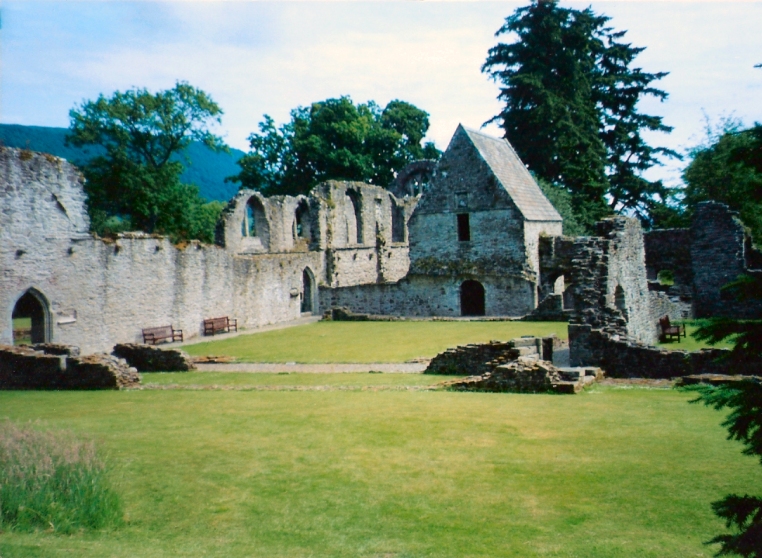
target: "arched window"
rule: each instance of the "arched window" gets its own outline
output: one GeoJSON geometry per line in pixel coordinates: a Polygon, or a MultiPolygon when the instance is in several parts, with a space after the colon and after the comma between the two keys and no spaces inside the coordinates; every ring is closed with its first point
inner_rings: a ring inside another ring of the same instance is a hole
{"type": "Polygon", "coordinates": [[[485,315],[485,290],[482,284],[474,280],[466,280],[461,285],[460,290],[461,316],[481,316],[485,315]]]}
{"type": "Polygon", "coordinates": [[[301,201],[297,207],[295,213],[295,217],[293,225],[293,235],[295,242],[302,238],[308,242],[311,240],[311,226],[310,211],[308,203],[305,201],[301,201]]]}
{"type": "Polygon", "coordinates": [[[362,203],[360,194],[355,190],[348,189],[346,192],[347,197],[349,198],[351,211],[347,211],[347,242],[350,243],[354,241],[358,244],[364,244],[362,211],[362,203]]]}
{"type": "Polygon", "coordinates": [[[316,308],[315,299],[315,293],[314,276],[309,268],[305,268],[303,271],[302,278],[303,286],[301,296],[301,313],[314,313],[316,308]]]}
{"type": "Polygon", "coordinates": [[[13,330],[13,339],[14,345],[25,344],[46,343],[51,341],[49,308],[47,301],[41,293],[34,289],[28,289],[17,301],[12,312],[13,330]]]}
{"type": "Polygon", "coordinates": [[[246,238],[258,239],[259,243],[265,250],[269,249],[269,224],[263,204],[256,196],[251,196],[246,204],[242,224],[242,236],[246,238]]]}
{"type": "Polygon", "coordinates": [[[269,229],[264,208],[260,200],[253,195],[247,202],[242,227],[242,235],[248,237],[257,237],[261,238],[267,236],[269,229]]]}

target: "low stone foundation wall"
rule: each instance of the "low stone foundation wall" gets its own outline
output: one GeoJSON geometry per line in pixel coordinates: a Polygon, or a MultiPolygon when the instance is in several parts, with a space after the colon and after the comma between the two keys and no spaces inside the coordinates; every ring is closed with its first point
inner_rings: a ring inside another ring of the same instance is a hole
{"type": "Polygon", "coordinates": [[[605,370],[607,376],[615,378],[643,378],[666,379],[699,374],[732,374],[749,375],[758,374],[762,364],[758,362],[750,362],[742,367],[734,366],[732,371],[723,359],[730,351],[726,349],[705,349],[694,352],[666,349],[643,345],[628,339],[619,339],[601,330],[592,329],[589,325],[571,324],[569,328],[570,352],[571,366],[598,366],[605,370]]]}
{"type": "MultiPolygon", "coordinates": [[[[138,373],[123,360],[110,355],[98,354],[81,357],[62,354],[47,354],[42,351],[35,351],[32,347],[0,345],[0,389],[11,390],[29,389],[52,390],[115,389],[137,386],[140,381],[138,373]]],[[[71,348],[70,354],[78,351],[71,348]]]]}
{"type": "Polygon", "coordinates": [[[554,347],[564,343],[559,338],[553,337],[539,338],[529,337],[514,339],[506,342],[494,341],[484,344],[473,344],[451,348],[433,358],[424,373],[454,375],[452,374],[480,375],[492,370],[497,366],[511,362],[522,356],[529,357],[539,360],[552,361],[554,347]]]}
{"type": "Polygon", "coordinates": [[[490,371],[480,375],[450,382],[446,384],[450,389],[461,391],[508,392],[515,393],[539,393],[555,391],[555,387],[563,383],[559,370],[549,362],[521,358],[511,363],[495,367],[490,371]]]}
{"type": "Polygon", "coordinates": [[[182,372],[192,370],[196,368],[188,354],[180,349],[167,349],[141,344],[117,344],[112,351],[113,355],[124,360],[131,366],[135,368],[140,372],[182,372]]]}

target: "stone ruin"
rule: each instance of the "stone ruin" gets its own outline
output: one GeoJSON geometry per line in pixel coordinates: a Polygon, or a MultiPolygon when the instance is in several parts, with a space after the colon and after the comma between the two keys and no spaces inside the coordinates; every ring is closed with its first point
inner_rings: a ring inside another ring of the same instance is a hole
{"type": "Polygon", "coordinates": [[[618,216],[600,222],[595,236],[574,238],[561,236],[562,221],[507,141],[459,126],[439,163],[419,162],[402,172],[390,190],[368,184],[332,181],[319,185],[307,196],[266,196],[244,189],[231,200],[218,222],[214,245],[192,242],[175,245],[163,236],[127,232],[112,238],[96,238],[89,231],[81,173],[63,159],[23,150],[0,148],[0,343],[14,344],[14,317],[28,318],[30,342],[80,346],[84,353],[107,352],[115,345],[141,343],[141,328],[169,325],[184,331],[186,340],[203,334],[203,319],[219,316],[235,317],[242,329],[286,322],[344,307],[349,315],[432,317],[479,316],[569,320],[571,364],[607,366],[609,374],[634,375],[642,365],[665,377],[705,368],[703,356],[676,356],[648,347],[657,338],[657,318],[667,314],[673,319],[714,316],[759,317],[760,305],[739,305],[722,294],[720,287],[741,273],[758,274],[762,261],[738,217],[719,203],[702,203],[690,228],[643,233],[637,220],[618,216]],[[673,286],[657,280],[667,272],[674,278],[673,286]]]}
{"type": "Polygon", "coordinates": [[[10,346],[0,345],[0,389],[12,390],[17,389],[89,390],[94,389],[118,389],[136,387],[140,381],[137,370],[129,366],[126,361],[111,355],[99,354],[80,356],[77,348],[69,348],[58,345],[48,346],[43,344],[32,346],[10,346]]]}
{"type": "Polygon", "coordinates": [[[573,369],[556,367],[552,362],[554,350],[562,347],[566,344],[556,336],[542,338],[526,337],[504,342],[495,341],[485,344],[473,344],[450,349],[436,356],[430,363],[425,372],[429,374],[448,374],[452,375],[469,374],[466,378],[454,380],[440,384],[443,387],[459,391],[474,391],[532,393],[552,392],[557,393],[578,393],[586,386],[602,377],[602,372],[597,368],[581,368],[573,369]]]}

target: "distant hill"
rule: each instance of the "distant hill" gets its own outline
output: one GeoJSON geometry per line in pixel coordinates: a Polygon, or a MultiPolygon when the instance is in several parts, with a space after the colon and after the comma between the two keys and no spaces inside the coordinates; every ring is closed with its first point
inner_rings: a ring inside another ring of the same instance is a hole
{"type": "MultiPolygon", "coordinates": [[[[192,143],[186,151],[190,161],[181,177],[184,182],[197,185],[205,199],[226,201],[232,198],[238,190],[238,185],[224,182],[224,178],[240,173],[240,168],[236,163],[245,152],[232,148],[230,153],[215,153],[199,143],[192,143]]],[[[103,151],[92,147],[82,148],[69,147],[65,145],[65,136],[68,130],[63,128],[0,124],[0,144],[10,147],[22,148],[51,154],[65,159],[76,165],[80,165],[103,151]]]]}

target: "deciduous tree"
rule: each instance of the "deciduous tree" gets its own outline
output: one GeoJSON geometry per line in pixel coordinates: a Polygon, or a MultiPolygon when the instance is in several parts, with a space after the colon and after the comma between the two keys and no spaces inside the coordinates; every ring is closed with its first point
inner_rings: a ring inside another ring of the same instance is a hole
{"type": "Polygon", "coordinates": [[[184,166],[179,154],[193,141],[201,142],[214,150],[227,150],[221,138],[211,133],[210,126],[219,121],[222,111],[205,92],[179,81],[174,88],[153,94],[145,89],[135,89],[115,93],[109,99],[102,95],[96,101],[87,101],[70,112],[71,125],[67,141],[74,146],[97,145],[104,149],[106,153],[92,159],[83,169],[87,181],[85,186],[93,230],[100,233],[127,228],[167,234],[177,239],[196,238],[211,242],[214,228],[209,223],[221,204],[205,204],[195,186],[181,183],[180,177],[184,166]]]}
{"type": "Polygon", "coordinates": [[[686,184],[684,202],[687,216],[691,215],[700,201],[713,200],[727,204],[732,209],[738,211],[742,220],[750,229],[755,242],[762,240],[762,124],[747,130],[739,120],[725,119],[715,130],[707,124],[707,140],[689,152],[692,159],[682,174],[686,184]]]}
{"type": "Polygon", "coordinates": [[[308,107],[299,107],[291,111],[291,121],[278,127],[270,116],[265,115],[257,133],[252,133],[249,139],[251,151],[239,161],[241,172],[230,179],[240,183],[242,188],[252,188],[268,194],[297,194],[309,192],[317,183],[331,179],[365,181],[385,187],[393,180],[395,173],[414,160],[425,158],[436,159],[441,154],[432,143],[422,143],[429,126],[428,114],[409,103],[397,100],[390,102],[383,110],[373,102],[355,105],[347,96],[314,103],[308,107]]]}

